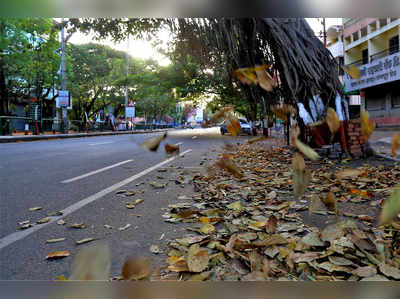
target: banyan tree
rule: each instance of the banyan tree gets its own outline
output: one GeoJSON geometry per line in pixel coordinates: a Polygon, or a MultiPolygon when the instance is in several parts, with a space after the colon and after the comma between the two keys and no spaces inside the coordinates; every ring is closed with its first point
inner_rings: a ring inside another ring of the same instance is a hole
{"type": "Polygon", "coordinates": [[[159,28],[167,26],[174,35],[173,44],[175,52],[195,57],[203,69],[210,69],[216,72],[225,71],[229,88],[241,90],[249,106],[256,110],[262,102],[263,113],[267,114],[271,106],[280,103],[291,104],[296,110],[296,117],[302,128],[306,124],[321,121],[326,117],[327,107],[335,108],[340,120],[348,119],[347,106],[343,97],[343,87],[338,78],[338,69],[335,59],[316,36],[304,18],[182,18],[180,19],[84,19],[71,21],[75,28],[94,29],[102,36],[110,35],[119,38],[128,34],[154,33],[159,28]],[[234,72],[239,69],[250,68],[258,66],[268,66],[266,70],[268,78],[272,79],[274,83],[273,88],[267,90],[256,84],[247,85],[234,76],[234,72]]]}

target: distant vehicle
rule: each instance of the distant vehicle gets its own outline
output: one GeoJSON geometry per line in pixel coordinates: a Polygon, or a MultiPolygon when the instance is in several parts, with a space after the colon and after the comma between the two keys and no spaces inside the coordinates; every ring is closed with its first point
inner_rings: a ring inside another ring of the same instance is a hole
{"type": "MultiPolygon", "coordinates": [[[[243,118],[239,118],[240,125],[241,129],[241,133],[244,133],[250,135],[252,134],[252,132],[250,124],[243,118]]],[[[225,121],[220,125],[220,131],[223,136],[226,132],[227,133],[229,132],[227,131],[225,121]]]]}

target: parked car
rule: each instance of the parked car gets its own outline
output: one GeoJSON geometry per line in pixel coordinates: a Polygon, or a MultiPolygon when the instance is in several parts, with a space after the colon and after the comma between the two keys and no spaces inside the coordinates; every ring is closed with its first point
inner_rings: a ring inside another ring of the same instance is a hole
{"type": "MultiPolygon", "coordinates": [[[[252,135],[252,132],[250,124],[248,123],[246,119],[242,118],[239,118],[240,125],[241,129],[241,132],[239,133],[244,133],[250,135],[252,135]]],[[[220,125],[220,131],[223,136],[226,132],[227,133],[229,132],[227,131],[225,121],[220,125]]]]}

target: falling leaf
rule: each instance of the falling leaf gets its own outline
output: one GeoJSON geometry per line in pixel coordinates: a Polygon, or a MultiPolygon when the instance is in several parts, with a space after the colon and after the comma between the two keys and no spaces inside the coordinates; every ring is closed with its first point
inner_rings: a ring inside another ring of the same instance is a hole
{"type": "Polygon", "coordinates": [[[48,217],[44,217],[46,218],[43,218],[37,221],[36,223],[39,224],[43,224],[49,222],[51,219],[48,217]]]}
{"type": "Polygon", "coordinates": [[[292,159],[292,166],[294,170],[301,170],[301,171],[305,170],[306,167],[305,162],[303,158],[299,153],[295,153],[292,159]]]}
{"type": "Polygon", "coordinates": [[[76,241],[76,244],[79,245],[90,242],[96,240],[93,238],[86,238],[76,241]]]}
{"type": "Polygon", "coordinates": [[[319,197],[314,194],[311,197],[311,201],[309,207],[309,215],[311,215],[316,212],[319,208],[320,206],[320,202],[321,202],[319,197]]]}
{"type": "Polygon", "coordinates": [[[118,228],[119,231],[123,231],[127,229],[132,225],[130,224],[126,224],[125,226],[121,227],[118,228]]]}
{"type": "Polygon", "coordinates": [[[147,257],[134,257],[125,261],[125,262],[122,269],[122,276],[124,280],[142,280],[150,277],[152,270],[152,262],[151,258],[147,257]]]}
{"type": "Polygon", "coordinates": [[[340,121],[335,111],[335,110],[330,107],[327,110],[326,120],[332,135],[336,134],[340,128],[340,121]]]}
{"type": "Polygon", "coordinates": [[[153,254],[158,254],[160,253],[160,249],[158,245],[151,245],[150,248],[150,252],[155,253],[153,254]]]}
{"type": "Polygon", "coordinates": [[[272,91],[274,87],[278,86],[277,85],[276,81],[272,78],[270,74],[264,69],[260,70],[256,70],[256,73],[259,85],[265,90],[268,91],[272,91]]]}
{"type": "Polygon", "coordinates": [[[241,68],[234,71],[234,74],[242,83],[250,85],[258,83],[257,76],[256,76],[254,68],[241,68]]]}
{"type": "Polygon", "coordinates": [[[269,139],[265,136],[261,136],[259,137],[258,137],[248,140],[248,144],[253,144],[257,142],[263,141],[269,139]]]}
{"type": "Polygon", "coordinates": [[[347,66],[343,65],[342,68],[352,79],[360,79],[361,73],[361,72],[359,68],[355,66],[347,66]]]}
{"type": "Polygon", "coordinates": [[[46,259],[58,259],[66,257],[70,255],[71,254],[67,251],[52,251],[54,252],[50,252],[46,257],[46,259]]]}
{"type": "Polygon", "coordinates": [[[395,133],[392,138],[392,156],[394,157],[396,154],[396,152],[399,146],[400,140],[400,135],[399,133],[395,133]]]}
{"type": "Polygon", "coordinates": [[[293,183],[293,191],[295,196],[298,197],[302,196],[305,192],[309,183],[311,178],[311,174],[309,170],[305,169],[307,170],[294,170],[293,183]]]}
{"type": "Polygon", "coordinates": [[[62,219],[58,220],[56,223],[59,225],[64,225],[65,223],[66,222],[62,219]]]}
{"type": "Polygon", "coordinates": [[[73,224],[69,224],[68,226],[72,228],[79,229],[81,229],[85,228],[85,227],[84,223],[75,223],[73,224]]]}
{"type": "Polygon", "coordinates": [[[53,243],[60,242],[66,240],[66,238],[59,238],[55,239],[50,239],[45,242],[47,243],[53,243]]]}
{"type": "Polygon", "coordinates": [[[295,142],[297,148],[307,157],[312,160],[316,160],[320,158],[320,157],[312,148],[305,144],[300,141],[301,140],[296,139],[295,142]]]}
{"type": "Polygon", "coordinates": [[[41,207],[33,207],[28,209],[30,210],[28,211],[35,211],[40,210],[43,208],[41,207]]]}
{"type": "Polygon", "coordinates": [[[273,215],[271,215],[268,220],[266,227],[266,232],[270,234],[271,234],[275,233],[278,221],[276,217],[273,215]]]}
{"type": "Polygon", "coordinates": [[[326,208],[330,211],[334,212],[337,216],[338,213],[337,208],[337,200],[333,192],[328,192],[327,196],[321,200],[324,204],[326,208]]]}
{"type": "Polygon", "coordinates": [[[369,120],[369,114],[367,111],[363,110],[361,113],[361,131],[363,136],[368,140],[374,130],[377,124],[369,120]]]}
{"type": "Polygon", "coordinates": [[[68,280],[77,281],[82,281],[93,280],[104,281],[109,280],[111,261],[111,257],[110,250],[107,244],[102,242],[98,242],[87,246],[79,250],[74,259],[72,266],[72,272],[68,280]]]}
{"type": "Polygon", "coordinates": [[[57,276],[56,282],[57,281],[67,281],[67,279],[64,275],[61,275],[57,276]]]}
{"type": "Polygon", "coordinates": [[[296,110],[293,106],[286,104],[282,104],[278,105],[271,107],[271,111],[276,115],[276,117],[286,122],[288,121],[288,115],[292,114],[296,112],[296,110]]]}
{"type": "Polygon", "coordinates": [[[400,213],[400,185],[396,187],[395,187],[389,200],[386,200],[384,206],[383,204],[382,210],[380,216],[380,225],[388,224],[388,223],[392,222],[395,217],[400,213]]]}
{"type": "Polygon", "coordinates": [[[187,262],[188,268],[190,272],[201,272],[205,270],[207,268],[209,260],[209,255],[207,250],[205,249],[201,249],[199,245],[200,244],[193,244],[189,249],[187,258],[187,262]]]}
{"type": "Polygon", "coordinates": [[[179,145],[171,145],[167,143],[165,146],[165,150],[167,154],[178,154],[179,152],[179,145]]]}
{"type": "Polygon", "coordinates": [[[238,178],[242,178],[243,177],[243,173],[241,171],[236,165],[233,161],[228,154],[223,154],[221,158],[216,163],[217,166],[221,168],[226,170],[238,178]]]}
{"type": "Polygon", "coordinates": [[[164,133],[164,134],[148,139],[143,142],[140,146],[145,149],[152,151],[157,151],[158,148],[160,144],[167,136],[167,132],[164,133]]]}
{"type": "Polygon", "coordinates": [[[239,133],[241,129],[240,122],[236,117],[231,114],[230,114],[226,117],[225,122],[226,128],[229,133],[233,136],[237,136],[239,133]]]}

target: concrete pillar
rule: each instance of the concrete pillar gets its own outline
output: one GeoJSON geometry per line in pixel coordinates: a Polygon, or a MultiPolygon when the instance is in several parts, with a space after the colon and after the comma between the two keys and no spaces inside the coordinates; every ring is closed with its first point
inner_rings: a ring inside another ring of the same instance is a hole
{"type": "Polygon", "coordinates": [[[391,115],[391,101],[392,93],[389,91],[387,91],[385,101],[385,117],[390,117],[391,115]]]}

